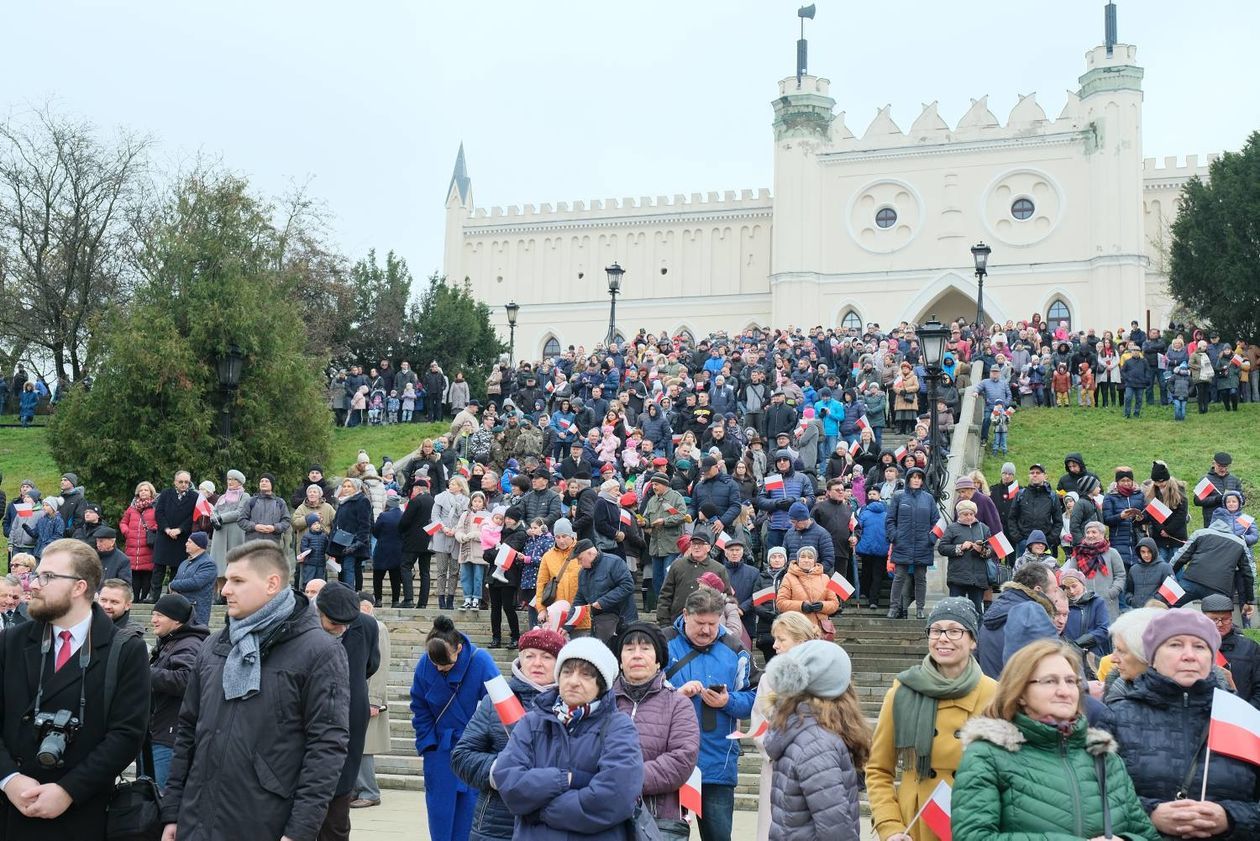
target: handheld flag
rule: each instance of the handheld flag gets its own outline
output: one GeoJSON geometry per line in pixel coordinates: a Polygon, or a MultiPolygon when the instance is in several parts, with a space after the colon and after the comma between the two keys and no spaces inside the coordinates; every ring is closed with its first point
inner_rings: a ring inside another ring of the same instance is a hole
{"type": "Polygon", "coordinates": [[[525,716],[525,711],[523,706],[502,675],[498,675],[483,683],[501,721],[505,727],[510,727],[525,716]]]}
{"type": "Polygon", "coordinates": [[[864,429],[874,431],[868,419],[864,415],[858,418],[857,425],[860,431],[864,429]]]}
{"type": "Polygon", "coordinates": [[[1021,488],[1017,480],[1011,484],[1006,493],[1006,498],[1008,501],[1016,499],[1015,498],[1021,490],[1021,488]]]}
{"type": "Polygon", "coordinates": [[[754,606],[759,606],[774,601],[777,595],[774,587],[767,587],[754,593],[752,597],[752,602],[754,606]]]}
{"type": "Polygon", "coordinates": [[[471,524],[478,527],[484,525],[488,515],[484,512],[476,512],[471,518],[471,524]]]}
{"type": "Polygon", "coordinates": [[[768,731],[768,721],[764,718],[749,732],[744,732],[738,729],[729,734],[726,738],[730,740],[738,740],[746,738],[751,738],[755,739],[765,735],[768,731]]]}
{"type": "Polygon", "coordinates": [[[931,530],[934,537],[940,539],[943,535],[949,523],[943,515],[936,523],[931,530]]]}
{"type": "Polygon", "coordinates": [[[300,562],[304,559],[311,554],[312,549],[307,549],[296,556],[296,560],[300,562]]]}
{"type": "Polygon", "coordinates": [[[1250,529],[1255,522],[1254,517],[1243,513],[1240,513],[1237,518],[1238,524],[1242,526],[1245,530],[1250,529]]]}
{"type": "Polygon", "coordinates": [[[561,418],[558,422],[558,426],[562,431],[567,433],[572,429],[573,423],[567,419],[561,418]]]}
{"type": "Polygon", "coordinates": [[[545,386],[545,389],[549,395],[550,394],[554,393],[555,389],[555,385],[552,381],[548,381],[545,386]]]}
{"type": "Polygon", "coordinates": [[[851,513],[848,524],[848,528],[851,533],[856,530],[858,523],[857,518],[855,513],[851,513]]]}
{"type": "Polygon", "coordinates": [[[680,443],[682,439],[682,434],[673,434],[671,437],[672,442],[676,445],[680,443]]]}
{"type": "Polygon", "coordinates": [[[905,445],[901,445],[894,451],[894,460],[899,461],[907,454],[907,448],[905,445]]]}
{"type": "Polygon", "coordinates": [[[1205,499],[1217,490],[1212,482],[1205,476],[1194,488],[1194,494],[1197,499],[1201,501],[1205,499]]]}
{"type": "Polygon", "coordinates": [[[784,490],[785,485],[783,477],[776,473],[767,475],[764,480],[764,486],[767,491],[772,490],[784,490]]]}
{"type": "Polygon", "coordinates": [[[903,387],[904,380],[902,376],[898,375],[892,383],[892,390],[899,390],[903,387]]]}
{"type": "Polygon", "coordinates": [[[1170,508],[1157,498],[1153,498],[1144,510],[1159,523],[1163,524],[1172,513],[1170,508]]]}
{"type": "Polygon", "coordinates": [[[924,824],[943,841],[952,841],[951,820],[951,800],[952,791],[947,782],[940,781],[921,811],[920,816],[924,824]]]}
{"type": "Polygon", "coordinates": [[[826,588],[837,594],[842,601],[846,601],[852,596],[855,591],[854,587],[840,572],[835,572],[827,582],[826,588]]]}
{"type": "Polygon", "coordinates": [[[443,524],[439,521],[435,521],[424,527],[424,531],[431,537],[434,536],[444,528],[443,524]]]}
{"type": "Polygon", "coordinates": [[[668,514],[673,515],[677,515],[680,511],[675,507],[671,506],[666,509],[668,514]]]}
{"type": "Polygon", "coordinates": [[[679,791],[679,801],[681,806],[694,813],[698,817],[702,817],[701,809],[702,799],[702,777],[700,769],[696,767],[691,773],[689,777],[679,791]]]}
{"type": "Polygon", "coordinates": [[[717,537],[715,542],[718,549],[725,549],[727,544],[732,538],[727,532],[723,531],[717,537]]]}
{"type": "Polygon", "coordinates": [[[990,537],[987,542],[1000,557],[1004,558],[1014,553],[1014,549],[1010,542],[1003,532],[1000,532],[990,537]]]}
{"type": "Polygon", "coordinates": [[[619,515],[619,519],[621,523],[627,526],[631,525],[633,521],[633,517],[630,512],[624,509],[621,509],[619,515]]]}
{"type": "Polygon", "coordinates": [[[213,509],[210,503],[203,494],[198,493],[197,500],[195,505],[194,514],[197,517],[209,517],[213,514],[213,509]]]}
{"type": "Polygon", "coordinates": [[[1230,664],[1224,653],[1218,650],[1216,654],[1215,661],[1216,665],[1227,670],[1230,668],[1230,664]]]}
{"type": "Polygon", "coordinates": [[[1242,356],[1238,354],[1234,354],[1231,359],[1231,364],[1237,367],[1241,368],[1243,365],[1245,360],[1242,356]]]}
{"type": "Polygon", "coordinates": [[[571,627],[589,617],[589,607],[586,605],[571,607],[565,618],[564,625],[571,627]]]}
{"type": "Polygon", "coordinates": [[[1174,577],[1170,575],[1163,581],[1158,589],[1157,594],[1163,598],[1170,606],[1175,606],[1185,595],[1185,590],[1177,581],[1174,577]]]}
{"type": "Polygon", "coordinates": [[[1260,711],[1251,706],[1247,701],[1231,693],[1215,688],[1210,720],[1207,746],[1212,751],[1260,766],[1260,711]]]}
{"type": "Polygon", "coordinates": [[[808,427],[808,420],[802,418],[795,429],[795,436],[798,438],[803,435],[808,427]]]}
{"type": "Polygon", "coordinates": [[[503,570],[507,570],[511,568],[518,557],[521,557],[521,553],[505,543],[500,545],[496,558],[496,566],[503,570]]]}
{"type": "Polygon", "coordinates": [[[26,518],[33,517],[35,506],[34,504],[24,503],[14,503],[14,509],[17,516],[26,518]]]}
{"type": "Polygon", "coordinates": [[[848,453],[850,457],[856,457],[861,447],[860,440],[854,440],[848,448],[848,453]]]}

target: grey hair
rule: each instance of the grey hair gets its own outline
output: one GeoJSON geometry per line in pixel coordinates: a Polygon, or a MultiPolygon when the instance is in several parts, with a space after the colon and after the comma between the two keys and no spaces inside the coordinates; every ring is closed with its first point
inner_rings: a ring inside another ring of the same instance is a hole
{"type": "Polygon", "coordinates": [[[726,595],[709,587],[700,587],[686,598],[685,611],[687,615],[712,614],[722,615],[725,611],[726,595]]]}
{"type": "Polygon", "coordinates": [[[798,551],[798,559],[807,555],[815,560],[818,560],[818,554],[816,549],[812,546],[802,546],[798,551]]]}
{"type": "Polygon", "coordinates": [[[1122,614],[1112,622],[1109,629],[1109,635],[1113,640],[1118,639],[1122,640],[1130,653],[1144,663],[1149,664],[1150,660],[1145,651],[1142,639],[1143,634],[1150,622],[1157,617],[1163,615],[1168,611],[1157,608],[1137,608],[1122,614]]]}
{"type": "Polygon", "coordinates": [[[16,587],[21,588],[21,583],[15,574],[6,574],[0,580],[5,584],[16,587]]]}
{"type": "MultiPolygon", "coordinates": [[[[311,484],[306,487],[306,492],[309,493],[314,489],[321,498],[324,494],[324,490],[322,486],[317,484],[311,484]]],[[[356,479],[352,481],[361,481],[356,479]]]]}

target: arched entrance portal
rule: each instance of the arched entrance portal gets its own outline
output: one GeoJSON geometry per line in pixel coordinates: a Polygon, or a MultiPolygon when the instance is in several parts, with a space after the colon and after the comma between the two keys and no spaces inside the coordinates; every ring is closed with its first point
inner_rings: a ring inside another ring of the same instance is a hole
{"type": "MultiPolygon", "coordinates": [[[[922,324],[934,315],[942,322],[947,324],[954,319],[963,318],[970,322],[976,318],[976,296],[978,289],[974,280],[950,271],[928,283],[907,303],[902,311],[902,319],[922,324]]],[[[1008,317],[997,296],[985,292],[985,322],[1004,321],[1008,317]]]]}
{"type": "MultiPolygon", "coordinates": [[[[920,324],[925,323],[933,316],[946,325],[955,320],[964,319],[969,322],[976,318],[976,301],[965,293],[956,287],[950,287],[919,312],[914,320],[920,324]]],[[[987,313],[986,321],[992,321],[991,313],[987,313]]]]}

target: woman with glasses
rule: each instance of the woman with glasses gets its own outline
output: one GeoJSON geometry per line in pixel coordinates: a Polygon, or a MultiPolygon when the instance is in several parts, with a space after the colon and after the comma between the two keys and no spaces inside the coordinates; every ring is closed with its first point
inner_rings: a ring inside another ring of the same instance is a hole
{"type": "Polygon", "coordinates": [[[997,682],[983,674],[974,657],[979,617],[970,599],[955,596],[939,601],[927,621],[928,653],[922,663],[900,673],[885,696],[875,730],[870,758],[866,766],[866,780],[873,824],[882,841],[935,841],[936,835],[920,822],[906,829],[941,780],[951,784],[963,752],[957,734],[968,720],[981,713],[996,692],[997,682]],[[901,771],[900,785],[895,785],[898,767],[901,771]]]}
{"type": "Polygon", "coordinates": [[[955,779],[952,795],[952,836],[955,841],[990,841],[1001,838],[1155,839],[1159,837],[1142,807],[1111,734],[1088,727],[1084,712],[1080,659],[1072,648],[1059,640],[1043,639],[1024,646],[1006,663],[993,700],[984,717],[976,717],[962,728],[963,757],[955,779]]]}

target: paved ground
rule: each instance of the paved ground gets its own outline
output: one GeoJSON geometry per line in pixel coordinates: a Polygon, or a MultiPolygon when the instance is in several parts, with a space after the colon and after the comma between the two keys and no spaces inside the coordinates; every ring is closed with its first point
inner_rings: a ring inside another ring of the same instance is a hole
{"type": "MultiPolygon", "coordinates": [[[[351,810],[352,830],[352,841],[428,841],[428,834],[423,793],[414,791],[383,790],[381,806],[351,810]]],[[[733,839],[737,841],[752,841],[755,837],[756,813],[735,811],[733,839]]],[[[863,841],[875,839],[868,822],[864,818],[862,830],[863,841]]],[[[698,839],[698,831],[693,830],[692,839],[698,839]]]]}

